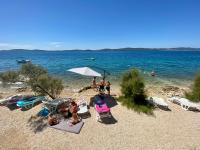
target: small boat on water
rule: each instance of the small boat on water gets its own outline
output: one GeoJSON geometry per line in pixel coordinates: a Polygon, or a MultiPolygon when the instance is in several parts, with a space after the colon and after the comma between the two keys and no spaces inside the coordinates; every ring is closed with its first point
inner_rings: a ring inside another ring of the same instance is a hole
{"type": "Polygon", "coordinates": [[[94,61],[96,59],[92,57],[89,59],[94,61]]]}
{"type": "Polygon", "coordinates": [[[85,60],[90,60],[95,61],[95,58],[91,57],[92,58],[85,58],[85,60]]]}
{"type": "Polygon", "coordinates": [[[23,59],[21,60],[15,60],[18,62],[16,63],[23,64],[31,62],[31,60],[27,60],[23,59]]]}

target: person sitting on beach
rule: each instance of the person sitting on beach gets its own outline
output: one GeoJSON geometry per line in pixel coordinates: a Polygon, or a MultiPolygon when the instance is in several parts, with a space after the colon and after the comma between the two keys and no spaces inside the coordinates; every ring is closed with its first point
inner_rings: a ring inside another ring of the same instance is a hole
{"type": "Polygon", "coordinates": [[[70,111],[72,115],[72,122],[70,122],[74,125],[79,122],[79,118],[77,114],[78,108],[78,104],[77,106],[76,102],[72,101],[70,104],[70,111]]]}
{"type": "Polygon", "coordinates": [[[108,93],[109,96],[110,94],[110,86],[111,84],[108,80],[106,83],[106,89],[108,93]]]}
{"type": "Polygon", "coordinates": [[[59,121],[56,116],[51,113],[50,113],[48,117],[48,124],[51,126],[55,125],[59,123],[59,121]]]}

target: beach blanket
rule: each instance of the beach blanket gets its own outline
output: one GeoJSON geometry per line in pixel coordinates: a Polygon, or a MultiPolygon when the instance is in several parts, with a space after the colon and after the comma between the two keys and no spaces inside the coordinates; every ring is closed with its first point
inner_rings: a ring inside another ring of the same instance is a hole
{"type": "Polygon", "coordinates": [[[85,122],[81,121],[78,123],[74,125],[72,125],[71,122],[70,124],[68,119],[63,120],[65,119],[62,119],[59,124],[52,126],[50,126],[48,127],[52,128],[65,131],[78,134],[79,132],[80,134],[80,131],[84,123],[85,122]]]}

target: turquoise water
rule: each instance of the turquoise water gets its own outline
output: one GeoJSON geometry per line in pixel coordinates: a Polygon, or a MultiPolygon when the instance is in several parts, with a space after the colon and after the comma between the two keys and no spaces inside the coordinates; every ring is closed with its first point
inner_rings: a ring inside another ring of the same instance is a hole
{"type": "Polygon", "coordinates": [[[20,66],[16,62],[17,59],[31,59],[32,63],[41,65],[48,69],[50,73],[61,77],[67,82],[76,82],[74,83],[83,82],[86,80],[90,81],[90,78],[84,77],[80,75],[74,74],[65,70],[75,67],[92,66],[93,69],[102,73],[102,71],[94,67],[96,66],[102,68],[110,72],[111,75],[107,77],[114,82],[119,81],[121,74],[127,69],[135,67],[139,69],[147,81],[148,82],[154,82],[158,83],[165,82],[173,82],[178,84],[192,80],[195,74],[200,68],[200,51],[179,51],[145,50],[116,50],[88,51],[36,51],[22,51],[16,50],[12,51],[0,51],[0,71],[16,69],[20,66]],[[156,78],[150,77],[149,74],[153,69],[156,72],[157,76],[156,78]],[[90,58],[96,59],[94,60],[90,58]]]}

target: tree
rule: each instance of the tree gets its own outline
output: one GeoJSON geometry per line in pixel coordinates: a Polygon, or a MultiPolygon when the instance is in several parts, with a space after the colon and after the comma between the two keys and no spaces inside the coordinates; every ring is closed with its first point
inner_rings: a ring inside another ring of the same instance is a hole
{"type": "Polygon", "coordinates": [[[62,83],[62,80],[55,77],[50,76],[46,74],[43,74],[39,76],[34,80],[30,79],[29,83],[31,87],[31,89],[35,92],[40,95],[48,95],[53,99],[55,99],[62,91],[64,87],[62,83]]]}
{"type": "Polygon", "coordinates": [[[48,95],[53,99],[55,99],[62,91],[64,87],[61,79],[48,75],[48,73],[46,69],[45,70],[42,66],[31,64],[33,63],[26,63],[28,64],[24,64],[20,67],[19,71],[8,71],[0,74],[0,79],[4,82],[17,82],[21,75],[28,78],[29,80],[26,81],[29,86],[31,87],[32,91],[40,95],[48,95]]]}
{"type": "Polygon", "coordinates": [[[193,84],[191,92],[186,92],[185,95],[188,99],[195,102],[199,102],[200,100],[200,71],[199,74],[198,72],[194,81],[194,84],[193,84]]]}
{"type": "Polygon", "coordinates": [[[121,87],[121,91],[122,95],[119,97],[119,101],[121,101],[123,105],[127,106],[127,107],[132,109],[132,108],[136,111],[140,112],[151,113],[152,108],[153,108],[146,100],[146,96],[144,90],[145,85],[143,79],[140,75],[138,70],[136,69],[132,69],[128,71],[123,75],[122,80],[121,87]]]}
{"type": "Polygon", "coordinates": [[[3,83],[9,83],[7,82],[13,83],[18,81],[19,77],[19,72],[17,71],[7,71],[0,74],[0,79],[1,79],[3,83]]]}
{"type": "Polygon", "coordinates": [[[25,76],[29,78],[28,85],[30,85],[32,90],[38,94],[41,95],[48,95],[53,99],[55,99],[62,91],[64,87],[63,88],[62,80],[55,77],[49,76],[47,70],[45,69],[41,66],[32,64],[33,63],[26,63],[28,64],[23,64],[20,69],[20,73],[25,76]]]}
{"type": "Polygon", "coordinates": [[[39,76],[43,74],[47,74],[47,70],[45,69],[41,66],[32,64],[33,63],[25,63],[27,64],[23,64],[20,68],[20,72],[19,70],[20,74],[21,74],[31,79],[37,78],[39,76]]]}

